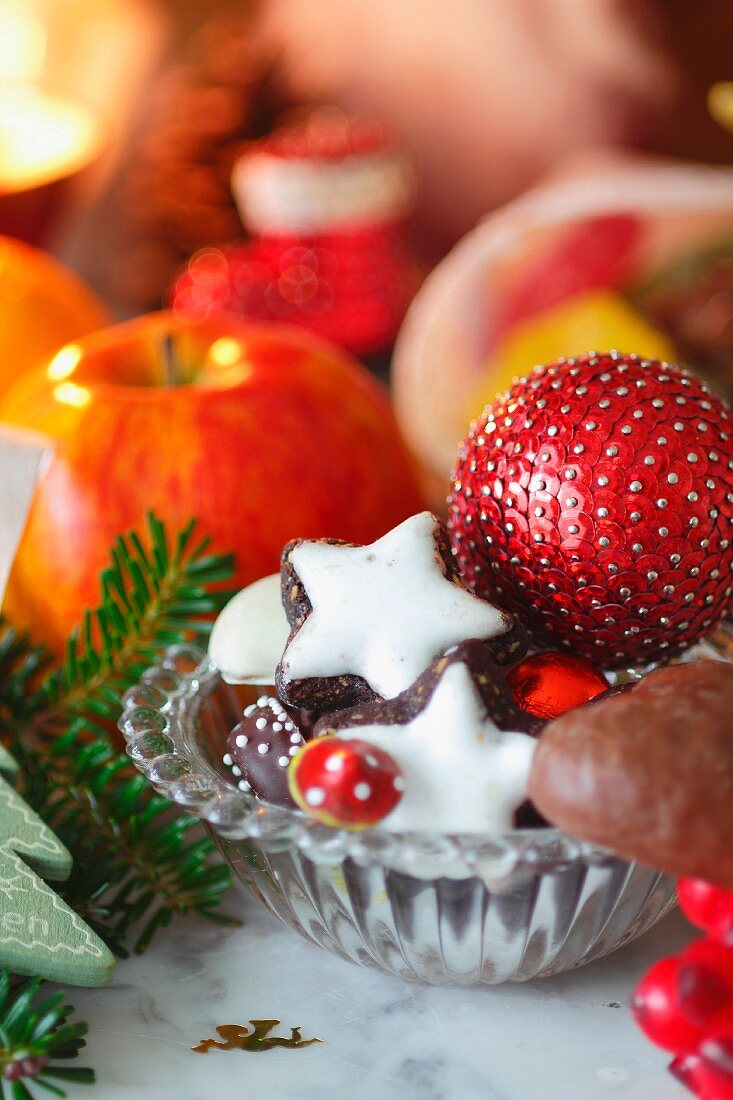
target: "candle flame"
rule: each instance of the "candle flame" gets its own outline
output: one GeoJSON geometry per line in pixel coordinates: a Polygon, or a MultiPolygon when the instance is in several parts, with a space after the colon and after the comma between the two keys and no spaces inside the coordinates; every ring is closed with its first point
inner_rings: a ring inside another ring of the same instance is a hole
{"type": "Polygon", "coordinates": [[[4,81],[25,81],[37,79],[41,72],[45,58],[46,46],[46,37],[42,24],[32,9],[31,0],[0,0],[0,78],[4,81]]]}
{"type": "Polygon", "coordinates": [[[52,96],[31,85],[16,85],[5,87],[0,85],[0,194],[23,190],[69,176],[90,162],[100,146],[101,129],[93,113],[81,105],[70,100],[52,96]]]}

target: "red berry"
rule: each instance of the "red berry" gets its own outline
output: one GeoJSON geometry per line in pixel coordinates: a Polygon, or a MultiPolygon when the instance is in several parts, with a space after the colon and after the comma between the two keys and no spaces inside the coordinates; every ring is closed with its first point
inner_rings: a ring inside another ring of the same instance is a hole
{"type": "Polygon", "coordinates": [[[566,654],[551,652],[536,654],[521,661],[511,669],[506,678],[515,700],[520,709],[537,717],[550,720],[580,706],[608,690],[609,686],[604,676],[587,660],[566,654]]]}
{"type": "Polygon", "coordinates": [[[729,1027],[724,1030],[716,1031],[704,1040],[700,1048],[701,1064],[697,1075],[699,1079],[698,1094],[701,1100],[733,1100],[733,1027],[729,1027]]]}
{"type": "Polygon", "coordinates": [[[687,1088],[692,1092],[697,1092],[700,1081],[700,1068],[701,1060],[698,1055],[691,1054],[674,1058],[668,1067],[671,1074],[687,1088]]]}
{"type": "Polygon", "coordinates": [[[733,565],[733,420],[728,406],[688,372],[659,362],[611,353],[555,363],[516,383],[508,395],[484,411],[460,450],[450,501],[450,523],[454,548],[464,579],[475,593],[518,613],[538,642],[572,647],[573,652],[612,667],[624,663],[643,664],[685,648],[707,632],[732,606],[730,576],[733,565]]]}
{"type": "Polygon", "coordinates": [[[729,936],[733,937],[733,890],[717,886],[700,879],[681,879],[678,884],[678,895],[681,908],[690,921],[707,932],[716,939],[724,939],[729,936]]]}
{"type": "Polygon", "coordinates": [[[712,940],[702,939],[690,945],[681,955],[678,979],[678,993],[679,1005],[688,1020],[700,1027],[707,1029],[733,1019],[733,948],[712,940]]]}
{"type": "Polygon", "coordinates": [[[404,781],[400,769],[388,753],[366,741],[333,737],[322,737],[310,742],[294,759],[289,769],[290,791],[300,808],[323,823],[336,827],[359,829],[375,824],[392,811],[402,796],[404,781]]]}
{"type": "Polygon", "coordinates": [[[679,1055],[695,1053],[705,1036],[705,1031],[695,1025],[684,1016],[679,1003],[678,984],[680,962],[678,958],[670,957],[659,961],[648,971],[636,988],[632,998],[632,1011],[637,1023],[651,1041],[666,1050],[679,1055]]]}

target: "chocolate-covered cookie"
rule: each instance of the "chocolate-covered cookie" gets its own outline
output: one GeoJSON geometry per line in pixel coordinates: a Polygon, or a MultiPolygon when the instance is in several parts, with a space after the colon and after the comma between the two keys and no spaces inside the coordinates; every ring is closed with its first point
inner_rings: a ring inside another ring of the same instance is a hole
{"type": "Polygon", "coordinates": [[[647,865],[681,876],[702,878],[733,887],[733,666],[722,662],[705,661],[655,670],[630,691],[601,698],[550,723],[544,731],[533,760],[528,783],[529,795],[543,816],[572,835],[604,846],[647,865]]]}
{"type": "Polygon", "coordinates": [[[250,791],[263,800],[278,805],[294,808],[295,803],[289,791],[287,770],[292,759],[305,744],[303,734],[277,698],[263,696],[245,709],[243,718],[232,730],[227,739],[223,762],[230,770],[241,790],[250,791]]]}
{"type": "Polygon", "coordinates": [[[370,546],[358,546],[326,540],[296,540],[284,548],[281,565],[283,604],[292,630],[275,678],[279,695],[290,704],[307,707],[321,713],[379,698],[393,698],[408,688],[436,657],[453,645],[472,637],[482,640],[493,659],[500,662],[517,661],[526,649],[523,632],[514,617],[468,592],[460,583],[445,528],[435,516],[427,512],[412,517],[370,546]]]}

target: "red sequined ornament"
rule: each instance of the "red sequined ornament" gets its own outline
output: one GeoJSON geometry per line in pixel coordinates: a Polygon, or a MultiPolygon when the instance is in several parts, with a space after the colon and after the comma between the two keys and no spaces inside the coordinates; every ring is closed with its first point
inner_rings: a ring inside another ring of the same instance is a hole
{"type": "Polygon", "coordinates": [[[307,119],[250,145],[235,168],[233,186],[242,218],[255,240],[197,252],[177,278],[170,297],[175,310],[198,317],[229,313],[253,320],[277,321],[300,325],[358,354],[375,354],[391,345],[417,283],[417,270],[404,240],[404,222],[412,206],[411,168],[378,122],[327,109],[315,112],[307,119]]]}
{"type": "Polygon", "coordinates": [[[688,371],[656,361],[612,353],[591,354],[539,368],[481,415],[460,450],[449,505],[453,544],[464,579],[475,592],[517,613],[537,640],[566,646],[606,667],[665,659],[696,641],[732,608],[733,428],[729,407],[688,371]]]}
{"type": "Polygon", "coordinates": [[[515,700],[521,710],[544,719],[551,720],[587,702],[608,690],[609,686],[604,676],[586,659],[564,654],[549,652],[530,656],[512,668],[506,678],[515,700]]]}

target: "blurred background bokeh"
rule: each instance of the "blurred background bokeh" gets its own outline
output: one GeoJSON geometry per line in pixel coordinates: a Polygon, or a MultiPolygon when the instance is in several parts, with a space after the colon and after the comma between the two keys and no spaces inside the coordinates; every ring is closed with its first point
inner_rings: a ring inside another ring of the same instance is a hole
{"type": "MultiPolygon", "coordinates": [[[[733,6],[726,0],[484,0],[274,0],[217,3],[211,0],[4,0],[0,4],[0,60],[3,130],[31,122],[42,128],[42,105],[28,101],[29,85],[92,110],[92,118],[66,120],[81,148],[66,167],[72,175],[87,157],[94,165],[64,191],[65,219],[52,222],[48,195],[6,194],[35,182],[13,163],[12,133],[0,133],[1,228],[48,241],[101,291],[118,313],[130,314],[159,304],[177,267],[198,247],[243,236],[230,187],[231,167],[243,142],[264,134],[293,112],[318,102],[371,113],[393,127],[418,166],[420,178],[413,238],[420,258],[429,264],[484,214],[550,173],[572,171],[584,159],[641,150],[718,163],[731,161],[731,140],[705,109],[709,85],[731,76],[733,6]],[[26,102],[18,103],[18,84],[26,86],[26,102]]],[[[35,166],[41,178],[43,150],[35,149],[35,166]]]]}

